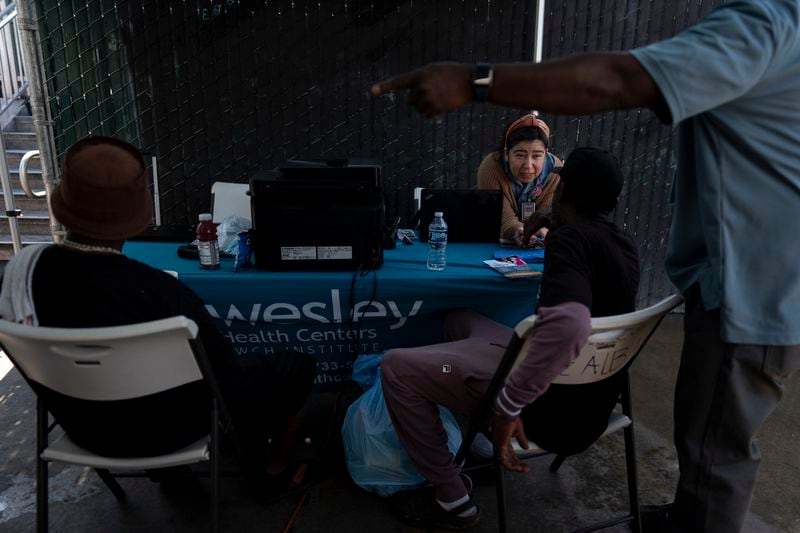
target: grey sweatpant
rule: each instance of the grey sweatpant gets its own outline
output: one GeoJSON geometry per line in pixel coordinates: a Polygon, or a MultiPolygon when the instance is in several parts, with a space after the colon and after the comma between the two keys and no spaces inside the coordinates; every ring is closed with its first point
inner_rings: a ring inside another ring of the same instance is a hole
{"type": "Polygon", "coordinates": [[[800,367],[800,346],[770,346],[731,344],[720,340],[720,310],[705,311],[697,287],[693,286],[686,294],[685,337],[675,394],[675,440],[680,466],[680,475],[674,510],[677,523],[677,531],[733,533],[741,531],[751,500],[756,474],[760,460],[760,452],[755,435],[767,417],[773,412],[781,398],[784,387],[783,381],[800,367]]]}
{"type": "Polygon", "coordinates": [[[447,436],[440,420],[437,405],[443,405],[454,413],[468,415],[476,408],[492,377],[512,335],[511,329],[471,311],[465,310],[450,313],[445,322],[445,337],[449,342],[421,347],[394,349],[387,351],[381,362],[381,379],[387,407],[399,439],[421,474],[435,486],[437,499],[453,501],[466,495],[467,491],[460,478],[460,467],[455,465],[447,446],[447,436]]]}

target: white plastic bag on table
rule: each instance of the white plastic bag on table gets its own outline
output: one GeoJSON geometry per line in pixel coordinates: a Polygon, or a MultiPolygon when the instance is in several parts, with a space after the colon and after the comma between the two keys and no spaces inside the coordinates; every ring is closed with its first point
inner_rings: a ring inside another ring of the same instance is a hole
{"type": "Polygon", "coordinates": [[[217,227],[219,250],[235,256],[238,249],[238,234],[251,229],[252,225],[250,220],[236,215],[229,215],[222,220],[217,227]]]}

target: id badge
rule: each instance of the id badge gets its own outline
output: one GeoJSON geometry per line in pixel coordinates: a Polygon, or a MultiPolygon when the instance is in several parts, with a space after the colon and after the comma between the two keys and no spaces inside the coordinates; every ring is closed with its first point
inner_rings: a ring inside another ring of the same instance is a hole
{"type": "Polygon", "coordinates": [[[535,202],[531,201],[527,201],[522,203],[522,221],[524,222],[528,220],[535,212],[535,202]]]}

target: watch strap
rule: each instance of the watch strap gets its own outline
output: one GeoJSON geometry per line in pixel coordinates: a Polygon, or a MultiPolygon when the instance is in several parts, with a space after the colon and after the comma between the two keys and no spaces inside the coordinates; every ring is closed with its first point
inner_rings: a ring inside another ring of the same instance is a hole
{"type": "Polygon", "coordinates": [[[477,63],[473,69],[473,75],[471,83],[473,90],[473,100],[479,102],[488,102],[489,92],[492,84],[493,74],[493,70],[492,65],[484,63],[477,63]]]}

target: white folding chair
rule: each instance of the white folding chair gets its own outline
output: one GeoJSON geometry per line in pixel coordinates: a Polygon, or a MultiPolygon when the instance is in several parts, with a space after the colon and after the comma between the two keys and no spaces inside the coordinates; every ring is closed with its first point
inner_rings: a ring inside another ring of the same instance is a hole
{"type": "MultiPolygon", "coordinates": [[[[665,315],[682,303],[682,297],[673,295],[648,308],[626,314],[591,319],[591,335],[576,359],[553,383],[567,385],[577,385],[597,382],[623,372],[620,400],[622,413],[614,412],[610,415],[608,425],[602,436],[624,429],[626,464],[630,511],[627,515],[607,520],[573,532],[585,533],[632,521],[634,532],[641,533],[632,410],[629,381],[627,371],[629,366],[642,349],[665,315]]],[[[471,416],[466,434],[455,460],[457,464],[461,464],[476,434],[487,428],[492,415],[495,399],[510,372],[528,351],[534,330],[537,315],[532,315],[518,322],[508,347],[476,412],[471,416]]],[[[499,531],[506,532],[506,511],[503,467],[495,455],[496,486],[499,531]]],[[[526,459],[551,453],[531,442],[529,451],[515,447],[519,456],[526,459]]],[[[554,472],[560,467],[565,457],[558,454],[549,469],[554,472]]]]}
{"type": "Polygon", "coordinates": [[[37,396],[37,530],[42,533],[48,530],[48,462],[55,461],[92,467],[120,502],[125,502],[125,494],[111,471],[141,471],[210,461],[211,493],[211,524],[213,532],[218,530],[219,500],[219,445],[221,420],[227,420],[227,414],[203,348],[197,336],[198,326],[184,315],[150,322],[116,327],[90,328],[64,328],[36,327],[0,320],[0,345],[26,380],[67,396],[90,401],[109,401],[133,399],[161,392],[204,379],[213,395],[210,434],[183,449],[160,456],[119,458],[101,456],[78,446],[65,434],[52,443],[48,443],[48,412],[46,402],[42,396],[37,396]]]}
{"type": "Polygon", "coordinates": [[[214,223],[219,223],[228,216],[235,215],[250,220],[251,218],[251,212],[249,192],[249,185],[236,183],[222,182],[213,182],[211,190],[213,201],[212,215],[214,223]]]}
{"type": "Polygon", "coordinates": [[[421,198],[422,192],[424,189],[424,187],[415,187],[413,190],[413,197],[415,208],[418,212],[421,208],[421,198]]]}

